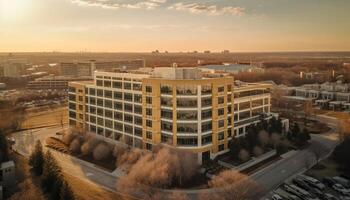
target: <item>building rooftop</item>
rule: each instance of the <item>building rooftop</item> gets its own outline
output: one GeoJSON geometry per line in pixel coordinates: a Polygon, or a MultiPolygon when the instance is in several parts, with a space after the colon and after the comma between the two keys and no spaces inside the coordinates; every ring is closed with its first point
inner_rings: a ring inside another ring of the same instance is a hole
{"type": "Polygon", "coordinates": [[[1,165],[0,169],[5,169],[15,167],[15,165],[14,161],[10,161],[6,162],[1,163],[0,167],[1,165]]]}

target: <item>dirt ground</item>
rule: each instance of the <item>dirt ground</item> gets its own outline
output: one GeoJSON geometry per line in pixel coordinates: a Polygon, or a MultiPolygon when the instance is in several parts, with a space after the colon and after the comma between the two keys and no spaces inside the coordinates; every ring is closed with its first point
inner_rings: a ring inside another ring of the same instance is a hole
{"type": "Polygon", "coordinates": [[[21,126],[22,129],[31,129],[43,127],[48,126],[61,125],[61,123],[66,124],[68,123],[68,112],[67,107],[60,107],[58,108],[50,109],[37,112],[30,112],[26,114],[25,118],[22,123],[21,126]]]}

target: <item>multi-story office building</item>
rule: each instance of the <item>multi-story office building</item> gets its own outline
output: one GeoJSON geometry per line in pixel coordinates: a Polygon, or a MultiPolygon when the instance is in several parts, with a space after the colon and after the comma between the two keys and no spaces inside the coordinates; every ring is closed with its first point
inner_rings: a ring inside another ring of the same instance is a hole
{"type": "Polygon", "coordinates": [[[157,68],[150,74],[127,73],[95,72],[95,81],[87,82],[73,82],[69,84],[69,121],[70,125],[93,133],[110,141],[120,141],[138,148],[152,149],[154,145],[162,143],[198,153],[199,162],[211,158],[228,151],[228,143],[231,139],[245,134],[247,126],[253,123],[258,123],[262,117],[267,118],[271,117],[270,112],[270,97],[268,85],[236,85],[232,76],[222,76],[204,75],[198,68],[157,68]]]}
{"type": "Polygon", "coordinates": [[[6,77],[15,78],[21,77],[21,75],[24,75],[27,67],[28,67],[25,61],[21,60],[10,59],[0,63],[0,76],[6,77]]]}
{"type": "Polygon", "coordinates": [[[58,65],[60,65],[60,75],[65,76],[93,76],[93,73],[95,70],[112,71],[116,69],[123,69],[134,70],[140,68],[145,67],[145,61],[141,59],[136,59],[134,60],[126,60],[104,61],[97,61],[93,60],[89,61],[69,62],[62,62],[58,65]]]}

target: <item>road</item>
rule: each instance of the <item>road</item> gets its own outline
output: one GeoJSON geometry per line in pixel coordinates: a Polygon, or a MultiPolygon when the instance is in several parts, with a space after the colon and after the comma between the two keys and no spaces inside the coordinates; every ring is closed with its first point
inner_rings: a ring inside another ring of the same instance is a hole
{"type": "Polygon", "coordinates": [[[251,178],[263,186],[266,191],[270,192],[285,181],[296,175],[305,171],[312,165],[315,164],[314,156],[308,149],[312,148],[313,145],[317,145],[314,143],[319,143],[325,146],[328,151],[323,154],[322,159],[328,156],[338,143],[338,134],[334,130],[337,125],[333,122],[326,123],[334,129],[327,133],[318,135],[311,135],[312,138],[310,142],[310,147],[307,149],[299,151],[289,157],[285,158],[274,164],[252,175],[251,178]]]}

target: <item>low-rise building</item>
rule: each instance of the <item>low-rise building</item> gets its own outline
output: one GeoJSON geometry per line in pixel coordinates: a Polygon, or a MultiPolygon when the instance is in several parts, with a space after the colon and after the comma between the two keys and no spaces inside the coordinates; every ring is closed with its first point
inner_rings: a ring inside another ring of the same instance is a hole
{"type": "Polygon", "coordinates": [[[117,69],[130,70],[134,70],[140,68],[145,67],[145,60],[141,59],[134,59],[132,60],[125,60],[103,61],[98,61],[94,60],[88,61],[64,62],[59,63],[60,73],[60,75],[65,76],[89,76],[93,77],[93,73],[95,70],[104,71],[112,71],[117,69]]]}
{"type": "Polygon", "coordinates": [[[22,60],[11,59],[1,62],[0,63],[0,76],[12,78],[18,78],[25,74],[26,70],[26,69],[28,66],[26,62],[22,60]]]}
{"type": "Polygon", "coordinates": [[[198,159],[200,163],[205,160],[212,159],[221,154],[229,151],[228,142],[233,138],[243,136],[247,131],[247,126],[258,123],[261,119],[269,119],[275,115],[270,112],[271,103],[270,84],[259,84],[235,83],[233,77],[216,74],[205,74],[197,68],[155,68],[152,73],[125,73],[95,72],[94,81],[86,82],[69,82],[69,124],[78,128],[95,134],[99,137],[111,142],[122,142],[134,147],[149,149],[160,143],[192,151],[198,154],[198,159]]]}
{"type": "Polygon", "coordinates": [[[344,109],[349,110],[350,98],[350,84],[343,83],[340,81],[335,82],[328,82],[321,84],[308,84],[298,87],[294,88],[295,96],[300,98],[311,99],[315,104],[324,108],[328,108],[340,110],[344,109]]]}
{"type": "Polygon", "coordinates": [[[9,162],[5,162],[1,163],[0,168],[0,186],[6,187],[10,187],[15,185],[15,163],[12,161],[7,161],[9,162]]]}
{"type": "Polygon", "coordinates": [[[78,81],[86,81],[91,80],[93,79],[89,76],[85,77],[78,77],[60,76],[45,76],[47,77],[38,78],[34,81],[30,81],[27,85],[27,89],[34,90],[68,90],[68,84],[69,82],[78,81]]]}

